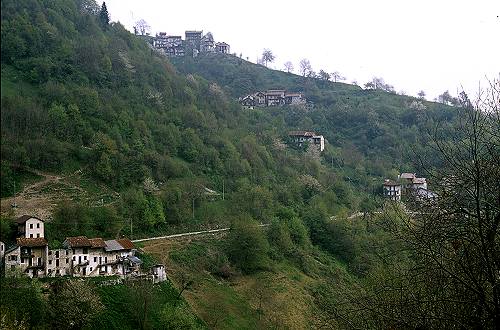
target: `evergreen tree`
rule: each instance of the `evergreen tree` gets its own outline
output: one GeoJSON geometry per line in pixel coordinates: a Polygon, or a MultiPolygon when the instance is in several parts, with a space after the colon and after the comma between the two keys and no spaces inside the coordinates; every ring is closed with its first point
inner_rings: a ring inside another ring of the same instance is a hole
{"type": "Polygon", "coordinates": [[[104,29],[107,29],[110,20],[109,15],[106,4],[107,3],[103,2],[99,15],[99,20],[104,29]]]}

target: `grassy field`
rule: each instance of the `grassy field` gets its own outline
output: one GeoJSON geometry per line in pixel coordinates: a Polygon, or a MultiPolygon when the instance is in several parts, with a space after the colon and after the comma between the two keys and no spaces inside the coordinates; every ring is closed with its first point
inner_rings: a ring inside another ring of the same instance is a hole
{"type": "Polygon", "coordinates": [[[314,291],[326,281],[336,280],[344,282],[352,280],[351,276],[340,263],[328,256],[317,251],[305,257],[304,265],[300,266],[285,259],[271,262],[268,269],[249,275],[244,275],[231,267],[222,275],[219,266],[224,263],[224,247],[226,243],[222,234],[217,237],[197,237],[196,239],[168,240],[149,242],[144,243],[143,250],[166,265],[169,278],[179,291],[188,282],[193,282],[182,294],[192,309],[211,329],[304,329],[320,327],[324,323],[322,312],[315,304],[314,291]]]}

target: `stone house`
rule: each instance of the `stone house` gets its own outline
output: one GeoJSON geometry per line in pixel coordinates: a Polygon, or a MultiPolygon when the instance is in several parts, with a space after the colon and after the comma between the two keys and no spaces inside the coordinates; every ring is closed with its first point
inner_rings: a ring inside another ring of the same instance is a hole
{"type": "Polygon", "coordinates": [[[46,268],[48,248],[48,244],[45,238],[40,237],[38,238],[30,238],[20,237],[16,239],[16,245],[5,252],[5,269],[9,272],[15,272],[17,271],[30,277],[44,277],[46,274],[46,268]]]}
{"type": "Polygon", "coordinates": [[[215,45],[213,35],[209,32],[201,38],[200,43],[200,52],[205,53],[211,53],[215,52],[215,45]]]}
{"type": "Polygon", "coordinates": [[[185,46],[193,49],[200,50],[201,41],[202,37],[203,31],[185,31],[185,46]]]}
{"type": "Polygon", "coordinates": [[[299,146],[301,146],[306,142],[317,146],[320,152],[324,151],[325,144],[323,135],[318,135],[314,132],[308,131],[290,131],[288,135],[293,141],[295,143],[299,146]]]}
{"type": "Polygon", "coordinates": [[[27,238],[44,238],[44,221],[36,217],[27,215],[23,215],[15,220],[18,228],[18,235],[27,238]]]}
{"type": "Polygon", "coordinates": [[[219,42],[215,44],[215,49],[217,53],[228,54],[230,53],[230,45],[224,42],[219,42]]]}
{"type": "Polygon", "coordinates": [[[383,189],[384,196],[391,200],[396,201],[400,201],[401,199],[402,187],[401,183],[393,181],[389,179],[384,180],[383,189]]]}

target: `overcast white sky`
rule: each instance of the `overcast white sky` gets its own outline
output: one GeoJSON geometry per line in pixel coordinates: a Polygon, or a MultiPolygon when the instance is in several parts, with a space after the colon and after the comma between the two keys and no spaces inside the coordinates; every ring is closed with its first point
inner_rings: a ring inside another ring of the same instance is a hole
{"type": "Polygon", "coordinates": [[[152,35],[160,31],[184,36],[184,30],[201,30],[212,33],[216,41],[225,41],[231,45],[231,52],[239,54],[255,63],[265,47],[271,49],[277,60],[268,66],[281,70],[285,61],[291,61],[297,69],[302,58],[309,59],[315,71],[322,69],[328,72],[338,71],[347,77],[347,83],[355,80],[361,85],[376,76],[395,86],[396,91],[404,91],[410,95],[416,95],[422,88],[430,100],[448,89],[455,96],[461,85],[470,93],[476,93],[480,81],[484,81],[485,77],[498,77],[500,70],[500,0],[405,0],[279,1],[261,0],[245,1],[225,0],[211,1],[195,0],[171,1],[149,0],[106,0],[112,21],[120,21],[129,31],[138,19],[145,19],[152,28],[152,35]]]}

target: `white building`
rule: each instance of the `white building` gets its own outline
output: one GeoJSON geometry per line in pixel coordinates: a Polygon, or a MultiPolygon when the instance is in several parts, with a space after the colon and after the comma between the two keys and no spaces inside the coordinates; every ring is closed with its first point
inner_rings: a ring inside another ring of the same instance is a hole
{"type": "Polygon", "coordinates": [[[314,132],[308,131],[292,131],[288,133],[291,138],[292,138],[294,142],[301,146],[306,142],[317,146],[318,147],[320,152],[324,151],[325,145],[324,138],[322,135],[318,135],[314,132]]]}
{"type": "Polygon", "coordinates": [[[401,201],[401,196],[402,186],[400,183],[387,179],[386,179],[383,185],[384,196],[385,196],[391,200],[397,201],[401,201]]]}
{"type": "Polygon", "coordinates": [[[36,217],[27,215],[23,215],[15,220],[18,226],[18,234],[26,238],[44,238],[44,221],[36,217]]]}

